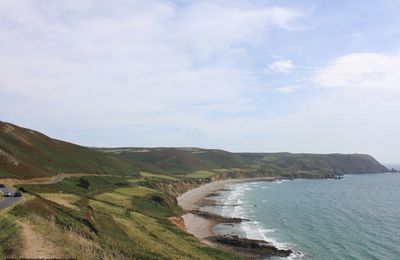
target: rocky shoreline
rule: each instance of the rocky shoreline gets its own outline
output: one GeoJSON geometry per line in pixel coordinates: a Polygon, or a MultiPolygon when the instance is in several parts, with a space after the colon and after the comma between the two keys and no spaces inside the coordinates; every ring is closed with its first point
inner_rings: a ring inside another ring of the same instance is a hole
{"type": "Polygon", "coordinates": [[[263,240],[259,240],[244,238],[238,236],[230,235],[218,235],[207,238],[210,242],[232,247],[234,251],[240,250],[240,253],[246,253],[255,257],[277,256],[282,257],[287,257],[294,253],[294,251],[287,249],[281,249],[277,247],[271,243],[263,240]]]}
{"type": "MultiPolygon", "coordinates": [[[[258,240],[245,238],[233,235],[213,235],[205,239],[213,244],[225,247],[229,247],[233,251],[241,254],[245,254],[246,256],[257,257],[273,256],[286,257],[290,256],[294,252],[289,249],[281,249],[269,242],[264,240],[258,240]]],[[[246,221],[250,221],[249,219],[226,217],[205,211],[197,210],[193,210],[189,212],[195,215],[209,220],[213,222],[213,225],[220,224],[235,224],[240,223],[246,221]]]]}
{"type": "MultiPolygon", "coordinates": [[[[188,191],[189,194],[184,194],[178,198],[178,201],[181,206],[185,205],[184,209],[188,212],[182,216],[185,221],[185,225],[188,232],[192,234],[208,245],[232,252],[249,259],[254,259],[259,258],[276,256],[281,257],[287,257],[295,253],[293,250],[279,248],[270,242],[263,240],[250,239],[233,235],[218,235],[212,232],[212,228],[218,224],[236,224],[251,220],[247,219],[226,217],[220,215],[199,209],[200,207],[209,206],[215,206],[219,204],[216,201],[212,200],[212,197],[218,196],[220,191],[224,190],[225,185],[231,183],[240,182],[240,180],[235,180],[229,181],[227,180],[219,185],[211,183],[199,187],[193,190],[188,191]],[[187,200],[182,202],[186,197],[191,198],[196,195],[200,196],[189,204],[187,200]],[[198,219],[203,221],[192,221],[193,218],[187,218],[188,215],[193,216],[198,219]],[[202,232],[198,232],[195,230],[202,230],[202,232]],[[204,229],[209,229],[205,233],[204,229]]],[[[241,182],[252,181],[275,181],[283,178],[267,178],[265,179],[251,179],[241,180],[241,182]]]]}

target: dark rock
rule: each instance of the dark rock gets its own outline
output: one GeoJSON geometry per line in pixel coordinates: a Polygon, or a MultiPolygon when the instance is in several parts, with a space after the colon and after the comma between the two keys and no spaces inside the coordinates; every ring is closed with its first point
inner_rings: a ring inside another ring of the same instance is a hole
{"type": "Polygon", "coordinates": [[[219,215],[204,211],[198,210],[193,210],[189,212],[196,215],[198,215],[197,216],[212,220],[218,223],[240,223],[244,221],[250,221],[247,219],[240,218],[236,218],[224,217],[219,215]]]}
{"type": "Polygon", "coordinates": [[[220,193],[216,192],[212,192],[214,193],[210,193],[204,197],[215,197],[220,196],[220,193]]]}
{"type": "Polygon", "coordinates": [[[233,247],[234,249],[243,250],[249,253],[257,255],[266,256],[272,256],[287,257],[295,252],[289,249],[280,249],[275,246],[271,243],[263,240],[259,240],[243,238],[236,236],[218,235],[220,236],[215,236],[207,238],[211,242],[224,245],[233,247]]]}

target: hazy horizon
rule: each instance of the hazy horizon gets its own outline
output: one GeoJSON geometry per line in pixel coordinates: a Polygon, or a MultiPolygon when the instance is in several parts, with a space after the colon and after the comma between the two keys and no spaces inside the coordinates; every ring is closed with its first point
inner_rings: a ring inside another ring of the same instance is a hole
{"type": "Polygon", "coordinates": [[[197,147],[228,150],[234,152],[350,153],[370,154],[384,164],[400,164],[397,148],[400,144],[400,102],[400,19],[398,15],[400,3],[396,1],[337,1],[330,3],[314,0],[300,1],[116,1],[4,1],[0,3],[0,120],[42,132],[51,137],[87,146],[106,147],[197,147]]]}

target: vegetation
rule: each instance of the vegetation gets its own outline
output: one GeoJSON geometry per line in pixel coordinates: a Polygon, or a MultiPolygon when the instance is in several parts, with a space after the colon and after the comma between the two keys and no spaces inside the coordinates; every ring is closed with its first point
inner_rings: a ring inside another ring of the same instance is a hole
{"type": "Polygon", "coordinates": [[[135,176],[136,168],[127,162],[92,149],[58,140],[52,139],[38,132],[0,121],[0,177],[24,178],[41,177],[54,175],[61,172],[68,173],[78,172],[91,173],[103,173],[135,176]]]}
{"type": "Polygon", "coordinates": [[[143,177],[148,178],[146,179],[153,178],[159,178],[168,180],[172,180],[175,181],[180,179],[166,175],[162,174],[157,174],[146,172],[142,172],[144,171],[140,172],[140,175],[143,177]]]}
{"type": "Polygon", "coordinates": [[[7,216],[1,215],[0,218],[0,259],[4,259],[8,256],[13,256],[18,255],[21,251],[21,246],[19,228],[15,222],[15,218],[12,216],[7,216]]]}
{"type": "Polygon", "coordinates": [[[215,173],[210,171],[203,170],[199,170],[199,171],[194,172],[187,175],[188,177],[193,178],[208,178],[215,175],[215,173]]]}
{"type": "Polygon", "coordinates": [[[88,259],[234,259],[234,255],[206,246],[171,223],[168,218],[183,214],[175,199],[177,195],[202,183],[217,179],[268,176],[275,176],[313,178],[331,177],[337,174],[349,173],[382,172],[388,170],[370,156],[357,154],[349,155],[332,154],[326,155],[278,153],[230,153],[222,150],[193,148],[88,148],[49,138],[43,134],[7,123],[0,122],[0,177],[20,179],[50,176],[60,173],[103,173],[104,175],[65,178],[61,182],[49,184],[25,184],[17,189],[24,192],[25,200],[13,208],[0,213],[0,258],[11,256],[20,256],[22,244],[21,234],[18,223],[23,222],[33,227],[36,231],[61,249],[65,257],[88,259]]]}
{"type": "MultiPolygon", "coordinates": [[[[320,177],[324,177],[346,173],[383,172],[388,170],[370,156],[357,154],[348,155],[334,154],[321,155],[313,154],[267,153],[231,153],[223,150],[194,148],[102,148],[92,149],[50,138],[38,132],[0,121],[0,177],[27,178],[49,176],[59,173],[99,173],[137,178],[143,177],[147,179],[158,178],[175,181],[177,177],[200,171],[207,171],[218,173],[215,169],[225,169],[236,172],[240,171],[251,172],[257,171],[259,175],[284,175],[289,177],[306,176],[310,172],[310,177],[314,177],[319,171],[320,177]]],[[[193,174],[187,176],[194,178],[204,178],[193,174]]]]}
{"type": "MultiPolygon", "coordinates": [[[[78,256],[83,259],[233,259],[237,257],[216,249],[212,249],[201,243],[193,237],[182,231],[168,221],[168,217],[183,213],[169,194],[164,192],[135,184],[118,177],[98,177],[108,183],[107,188],[98,181],[90,181],[91,185],[90,191],[76,185],[80,178],[65,179],[58,184],[38,185],[27,185],[27,190],[37,197],[22,204],[17,205],[11,212],[12,217],[35,227],[35,231],[44,236],[60,248],[66,257],[74,257],[78,256]],[[70,193],[58,193],[61,186],[70,193]]],[[[153,180],[154,185],[159,183],[153,180]]],[[[89,178],[95,180],[94,176],[89,178]]],[[[157,181],[162,182],[162,178],[157,181]]]]}
{"type": "Polygon", "coordinates": [[[90,187],[90,185],[89,181],[83,178],[79,178],[77,185],[77,186],[81,187],[85,189],[89,189],[90,187]]]}

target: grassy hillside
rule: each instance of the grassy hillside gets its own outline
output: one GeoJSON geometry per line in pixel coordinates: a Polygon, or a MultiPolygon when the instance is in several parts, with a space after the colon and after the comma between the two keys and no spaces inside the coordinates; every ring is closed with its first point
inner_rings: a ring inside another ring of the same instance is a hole
{"type": "Polygon", "coordinates": [[[0,177],[27,178],[49,176],[62,172],[69,173],[75,172],[94,173],[125,174],[132,174],[135,168],[129,163],[88,148],[51,138],[38,132],[0,121],[0,177]]]}
{"type": "Polygon", "coordinates": [[[98,148],[98,150],[112,154],[117,158],[131,162],[132,164],[147,170],[160,173],[179,174],[183,174],[201,170],[206,170],[226,168],[245,168],[251,165],[252,161],[234,153],[221,150],[211,149],[189,148],[98,148]]]}
{"type": "Polygon", "coordinates": [[[371,157],[367,155],[354,154],[350,155],[334,154],[323,155],[313,154],[267,153],[231,153],[226,151],[214,149],[186,148],[89,148],[54,139],[35,131],[0,121],[0,177],[27,178],[49,176],[59,173],[103,173],[119,175],[137,175],[139,171],[172,175],[190,176],[194,177],[203,176],[210,177],[217,174],[240,169],[244,174],[258,171],[258,175],[287,175],[293,177],[299,176],[304,177],[327,177],[335,174],[375,172],[383,172],[387,169],[371,157]],[[200,175],[195,173],[201,171],[210,171],[206,174],[200,175]]]}
{"type": "Polygon", "coordinates": [[[202,170],[210,171],[205,175],[211,176],[215,173],[237,169],[241,170],[248,173],[257,171],[259,175],[277,175],[295,177],[331,177],[336,174],[357,173],[364,173],[387,172],[386,168],[369,155],[357,154],[303,154],[281,153],[232,153],[220,150],[193,148],[98,148],[98,150],[111,154],[117,158],[123,160],[128,161],[137,167],[159,173],[164,173],[176,175],[201,176],[194,173],[202,170]]]}
{"type": "Polygon", "coordinates": [[[0,258],[8,256],[19,256],[21,252],[21,241],[15,241],[20,234],[12,220],[18,219],[18,221],[33,227],[34,231],[54,244],[64,257],[86,259],[237,259],[233,255],[207,246],[201,243],[197,239],[181,230],[169,221],[168,217],[181,215],[182,211],[177,205],[174,197],[164,190],[153,188],[161,184],[179,185],[180,180],[153,179],[149,176],[138,179],[132,179],[125,177],[103,176],[90,176],[84,178],[90,184],[87,188],[79,186],[80,178],[76,177],[66,179],[59,183],[42,185],[25,185],[24,187],[32,197],[24,203],[18,205],[12,209],[6,217],[0,217],[0,226],[9,229],[0,238],[15,243],[3,249],[0,246],[0,258]]]}
{"type": "Polygon", "coordinates": [[[376,173],[389,171],[371,156],[362,154],[303,154],[281,153],[243,153],[239,154],[249,160],[258,161],[261,169],[275,169],[281,173],[281,175],[302,175],[307,176],[307,173],[311,175],[324,175],[328,176],[337,174],[364,173],[376,173]]]}

